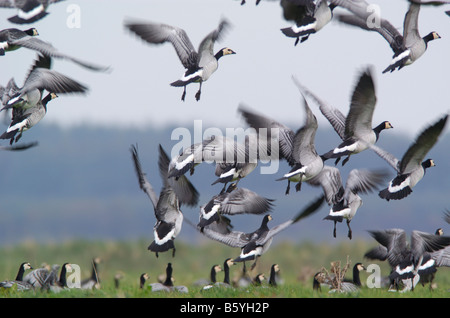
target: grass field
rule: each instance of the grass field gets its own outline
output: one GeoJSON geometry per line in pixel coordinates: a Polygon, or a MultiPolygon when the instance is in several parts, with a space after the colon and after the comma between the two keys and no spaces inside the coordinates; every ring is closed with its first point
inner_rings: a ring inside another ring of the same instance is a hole
{"type": "MultiPolygon", "coordinates": [[[[269,251],[261,257],[256,267],[249,275],[254,276],[258,273],[264,273],[268,279],[271,265],[275,263],[280,264],[282,284],[275,288],[271,288],[266,283],[262,286],[228,289],[223,288],[204,291],[193,283],[197,280],[209,277],[210,268],[215,264],[223,265],[223,261],[229,257],[237,257],[238,250],[212,243],[191,246],[178,241],[175,257],[168,253],[160,254],[158,258],[146,249],[148,242],[145,240],[117,242],[109,241],[85,241],[80,240],[57,243],[51,243],[40,245],[31,242],[0,248],[0,280],[14,279],[20,262],[29,261],[34,267],[38,267],[43,263],[53,264],[72,263],[80,266],[82,279],[90,276],[92,259],[99,256],[102,260],[98,269],[98,274],[101,280],[101,288],[97,290],[87,290],[72,289],[58,293],[43,291],[32,291],[0,290],[0,297],[5,298],[163,298],[179,299],[192,298],[198,299],[215,298],[225,299],[252,298],[268,299],[279,298],[432,298],[448,298],[450,294],[450,271],[446,268],[439,269],[435,279],[437,287],[432,290],[419,284],[414,291],[405,293],[388,292],[386,289],[366,288],[366,280],[370,273],[362,272],[361,279],[363,286],[359,292],[350,294],[329,293],[324,287],[321,292],[313,291],[312,287],[313,275],[323,267],[329,269],[331,261],[340,261],[343,267],[348,257],[351,263],[345,277],[351,278],[351,267],[357,262],[362,262],[366,266],[372,263],[380,264],[383,276],[388,274],[387,264],[373,262],[363,259],[363,255],[372,245],[362,241],[345,242],[334,245],[323,244],[282,242],[273,245],[269,251]],[[139,276],[146,271],[150,276],[147,284],[157,281],[159,275],[165,275],[165,269],[168,262],[172,263],[174,271],[175,285],[186,285],[189,289],[189,293],[166,292],[154,293],[148,287],[139,289],[139,276]],[[115,285],[114,276],[120,274],[119,287],[115,285]]],[[[242,264],[231,266],[230,276],[233,281],[242,274],[242,264]]],[[[218,272],[217,281],[223,280],[223,272],[218,272]]]]}

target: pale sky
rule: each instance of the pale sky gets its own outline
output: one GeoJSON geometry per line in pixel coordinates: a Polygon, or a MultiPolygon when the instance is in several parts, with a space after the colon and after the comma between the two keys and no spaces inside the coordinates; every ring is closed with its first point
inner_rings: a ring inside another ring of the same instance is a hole
{"type": "MultiPolygon", "coordinates": [[[[443,11],[449,7],[423,7],[419,19],[421,36],[435,29],[443,38],[430,43],[428,51],[415,64],[390,74],[380,73],[391,62],[392,52],[386,41],[377,33],[364,31],[333,22],[301,44],[294,46],[294,39],[285,37],[279,29],[293,24],[282,19],[279,1],[263,1],[256,7],[253,0],[242,6],[238,0],[80,0],[60,2],[51,6],[47,17],[32,25],[38,29],[41,39],[49,41],[61,51],[88,61],[111,66],[112,73],[97,73],[86,70],[68,61],[55,60],[54,69],[82,82],[91,88],[87,96],[63,96],[51,102],[47,116],[40,124],[56,122],[67,127],[83,123],[123,127],[142,127],[167,125],[192,126],[194,120],[203,120],[204,127],[219,125],[229,127],[240,126],[242,122],[235,112],[240,102],[293,127],[303,124],[303,114],[298,91],[291,79],[292,75],[329,103],[347,113],[351,95],[358,71],[370,64],[374,67],[378,101],[373,119],[374,125],[389,119],[398,133],[406,132],[416,136],[420,130],[449,110],[450,90],[448,78],[450,71],[448,56],[450,49],[450,19],[443,11]],[[170,83],[178,79],[185,72],[171,44],[148,45],[123,28],[123,19],[132,18],[176,25],[185,29],[196,48],[205,35],[215,28],[223,16],[233,25],[220,43],[216,43],[215,50],[228,46],[238,53],[221,59],[219,69],[203,86],[201,99],[198,103],[194,98],[198,84],[188,85],[185,103],[181,101],[182,88],[170,87],[170,83]],[[79,20],[73,20],[74,8],[80,10],[79,20]]],[[[12,76],[21,86],[25,75],[36,55],[33,51],[22,49],[1,57],[0,84],[5,85],[12,76]]],[[[371,2],[380,5],[382,15],[401,30],[408,2],[399,0],[375,0],[371,2]]],[[[24,29],[29,26],[14,25],[5,19],[15,14],[14,9],[0,9],[2,28],[16,27],[24,29]]],[[[315,105],[312,109],[319,121],[319,125],[329,125],[315,105]]]]}

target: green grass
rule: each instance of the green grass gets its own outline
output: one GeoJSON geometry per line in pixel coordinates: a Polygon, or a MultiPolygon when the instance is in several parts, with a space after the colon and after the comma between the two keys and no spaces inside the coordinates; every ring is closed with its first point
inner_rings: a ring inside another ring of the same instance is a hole
{"type": "MultiPolygon", "coordinates": [[[[448,298],[450,294],[450,271],[446,268],[439,269],[435,281],[438,287],[431,291],[426,287],[418,286],[413,292],[395,293],[380,289],[363,287],[357,294],[329,294],[325,288],[318,292],[312,289],[312,276],[323,267],[329,269],[330,261],[340,261],[344,266],[348,255],[352,265],[357,262],[363,262],[366,266],[372,262],[363,259],[363,254],[374,245],[361,241],[345,242],[333,245],[322,244],[281,242],[273,245],[269,251],[261,257],[251,276],[263,272],[268,279],[271,264],[276,263],[280,264],[282,278],[284,283],[275,288],[268,287],[266,283],[262,287],[252,286],[245,288],[215,288],[203,292],[199,286],[194,285],[195,281],[201,278],[208,278],[211,265],[222,264],[227,257],[236,257],[239,250],[213,243],[192,245],[177,241],[175,258],[169,253],[160,254],[158,258],[147,250],[148,241],[144,240],[132,241],[88,241],[78,240],[58,243],[37,244],[32,242],[0,248],[0,280],[14,279],[20,262],[29,261],[34,267],[38,267],[43,263],[49,264],[70,262],[81,266],[81,279],[89,277],[91,270],[91,260],[95,257],[99,257],[103,260],[99,267],[99,274],[101,281],[101,289],[89,291],[72,289],[58,293],[53,293],[39,290],[23,292],[14,290],[0,290],[0,297],[5,298],[225,298],[365,298],[448,298]],[[175,285],[186,285],[190,289],[188,294],[173,292],[169,294],[164,292],[154,293],[149,288],[139,289],[139,276],[146,271],[151,276],[147,283],[157,282],[157,276],[165,274],[165,268],[168,262],[172,263],[174,270],[175,285]],[[119,287],[115,288],[114,277],[119,272],[122,276],[119,287]]],[[[242,264],[232,266],[230,275],[233,280],[239,277],[242,270],[242,264]]],[[[389,270],[386,264],[379,262],[383,275],[387,275],[389,270]]],[[[364,285],[369,274],[362,272],[361,277],[364,285]]],[[[223,273],[219,272],[217,278],[220,282],[223,278],[223,273]]],[[[346,276],[351,278],[351,268],[346,276]]]]}

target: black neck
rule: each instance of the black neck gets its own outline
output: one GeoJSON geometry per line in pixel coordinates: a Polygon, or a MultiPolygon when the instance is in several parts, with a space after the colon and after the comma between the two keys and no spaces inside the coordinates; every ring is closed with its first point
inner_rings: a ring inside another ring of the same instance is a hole
{"type": "Polygon", "coordinates": [[[358,286],[361,286],[360,274],[358,268],[358,266],[354,266],[353,271],[353,283],[358,286]]]}
{"type": "Polygon", "coordinates": [[[229,284],[230,284],[229,273],[229,266],[226,264],[224,264],[224,283],[229,284]]]}
{"type": "Polygon", "coordinates": [[[215,57],[218,61],[222,56],[223,58],[223,50],[219,50],[215,55],[215,57]]]}
{"type": "Polygon", "coordinates": [[[269,280],[269,284],[273,286],[276,286],[276,272],[274,267],[272,267],[269,280]]]}
{"type": "Polygon", "coordinates": [[[215,266],[211,269],[210,278],[212,283],[215,283],[216,281],[216,273],[215,266]]]}
{"type": "Polygon", "coordinates": [[[166,279],[164,283],[165,286],[173,286],[172,277],[172,268],[170,263],[167,267],[166,272],[166,279]]]}
{"type": "Polygon", "coordinates": [[[60,275],[59,282],[61,286],[66,286],[67,283],[66,278],[67,271],[66,266],[66,264],[64,264],[61,270],[60,275]]]}
{"type": "Polygon", "coordinates": [[[378,140],[380,132],[386,128],[386,123],[384,122],[380,124],[374,128],[373,127],[373,131],[374,131],[376,135],[376,139],[378,140]]]}
{"type": "Polygon", "coordinates": [[[424,42],[427,43],[432,40],[434,40],[434,36],[433,33],[431,33],[427,34],[427,35],[423,37],[424,42]]]}
{"type": "Polygon", "coordinates": [[[25,271],[23,263],[20,267],[16,277],[16,281],[22,281],[23,279],[24,271],[25,271]]]}

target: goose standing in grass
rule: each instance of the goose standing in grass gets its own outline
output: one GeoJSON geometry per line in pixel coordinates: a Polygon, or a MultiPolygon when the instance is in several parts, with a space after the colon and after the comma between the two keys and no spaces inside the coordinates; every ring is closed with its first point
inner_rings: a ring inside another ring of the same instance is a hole
{"type": "Polygon", "coordinates": [[[47,266],[43,266],[39,268],[34,269],[24,276],[23,281],[29,283],[35,288],[42,288],[47,285],[55,282],[58,278],[57,274],[61,266],[55,263],[52,267],[47,266]]]}
{"type": "Polygon", "coordinates": [[[387,260],[392,270],[389,279],[394,282],[398,289],[400,284],[404,285],[403,291],[412,290],[419,281],[421,276],[427,276],[432,273],[436,272],[436,266],[450,266],[450,237],[437,235],[415,230],[411,232],[411,239],[409,245],[407,241],[406,232],[402,229],[389,229],[378,231],[368,231],[371,235],[380,245],[368,251],[365,255],[365,258],[384,261],[387,260]]]}
{"type": "Polygon", "coordinates": [[[255,260],[251,267],[252,270],[256,265],[258,258],[268,250],[272,242],[274,236],[294,224],[310,215],[318,210],[325,198],[322,196],[311,203],[306,207],[297,215],[293,218],[270,229],[269,230],[268,223],[273,217],[269,214],[264,216],[260,226],[257,230],[249,233],[238,231],[233,231],[229,229],[227,224],[220,224],[224,221],[220,219],[203,228],[202,234],[211,239],[232,247],[239,247],[241,250],[239,257],[235,258],[233,262],[242,262],[250,260],[255,260]]]}
{"type": "Polygon", "coordinates": [[[336,158],[335,165],[339,162],[341,157],[347,156],[342,163],[343,166],[350,158],[350,156],[361,152],[367,149],[371,145],[377,142],[381,131],[386,129],[393,128],[389,121],[384,121],[374,128],[372,128],[372,121],[377,99],[375,92],[375,87],[371,69],[367,67],[358,77],[358,81],[354,88],[348,113],[346,117],[337,109],[327,104],[302,85],[302,89],[305,94],[315,100],[318,105],[320,110],[342,140],[342,143],[332,150],[321,156],[325,160],[332,158],[336,158]]]}
{"type": "Polygon", "coordinates": [[[236,183],[232,183],[225,192],[216,195],[207,203],[200,208],[200,218],[197,226],[201,231],[206,226],[219,219],[221,215],[252,214],[258,215],[266,213],[272,209],[274,200],[263,197],[248,189],[244,188],[236,188],[236,183]]]}
{"type": "Polygon", "coordinates": [[[375,171],[363,169],[353,169],[350,171],[344,187],[341,178],[341,173],[336,167],[325,166],[323,174],[319,175],[321,179],[325,178],[330,181],[328,183],[314,179],[311,180],[311,184],[322,185],[323,190],[327,199],[328,204],[332,206],[328,214],[323,220],[330,220],[334,222],[333,237],[336,237],[336,226],[337,222],[342,222],[345,218],[348,228],[348,238],[352,240],[352,231],[350,223],[357,211],[363,204],[362,198],[358,195],[361,193],[368,193],[373,191],[384,182],[387,175],[384,171],[375,171]]]}
{"type": "Polygon", "coordinates": [[[187,85],[195,82],[199,82],[199,89],[195,96],[196,100],[200,100],[201,90],[203,82],[209,79],[212,74],[218,69],[218,62],[221,57],[235,53],[232,49],[225,47],[214,54],[213,50],[215,42],[221,39],[224,32],[229,26],[229,22],[222,20],[216,29],[212,31],[202,40],[197,51],[195,49],[185,31],[181,28],[160,23],[146,22],[133,22],[129,21],[125,22],[125,27],[145,41],[152,44],[160,44],[170,42],[173,46],[181,62],[186,69],[185,73],[182,78],[171,83],[172,86],[179,87],[185,87],[181,99],[185,101],[186,89],[187,85]]]}
{"type": "Polygon", "coordinates": [[[148,273],[144,273],[140,275],[139,281],[139,285],[140,289],[143,289],[145,286],[146,281],[150,278],[149,277],[148,273]]]}
{"type": "Polygon", "coordinates": [[[47,8],[52,4],[59,2],[64,0],[0,0],[0,7],[5,8],[14,8],[18,10],[18,13],[15,15],[7,19],[12,23],[19,24],[28,24],[36,22],[48,15],[47,8]]]}
{"type": "Polygon", "coordinates": [[[83,61],[79,59],[61,52],[51,44],[38,38],[39,33],[36,28],[32,28],[24,30],[20,30],[15,28],[6,29],[0,30],[0,56],[4,56],[6,52],[14,51],[23,47],[40,53],[40,54],[54,58],[68,60],[90,70],[105,72],[111,69],[108,67],[102,66],[83,61]]]}
{"type": "Polygon", "coordinates": [[[166,277],[164,282],[162,283],[154,283],[150,284],[151,288],[153,292],[161,292],[159,291],[169,292],[176,291],[182,293],[186,293],[188,292],[188,288],[186,286],[182,285],[176,285],[176,287],[173,283],[173,268],[171,263],[168,263],[166,269],[166,277]]]}
{"type": "Polygon", "coordinates": [[[434,160],[430,159],[424,160],[426,155],[437,142],[445,127],[448,117],[448,113],[433,124],[429,126],[421,132],[415,141],[409,147],[400,160],[387,151],[375,145],[370,146],[372,150],[394,168],[397,173],[396,177],[390,181],[388,187],[379,192],[379,196],[387,201],[392,200],[399,200],[403,199],[412,193],[412,189],[424,176],[427,168],[435,166],[434,160]]]}
{"type": "Polygon", "coordinates": [[[418,21],[421,5],[414,1],[410,1],[409,8],[405,16],[403,26],[403,35],[388,21],[380,18],[379,25],[369,25],[367,22],[367,15],[371,12],[368,8],[369,4],[363,0],[354,0],[350,1],[344,0],[330,0],[339,6],[349,9],[354,15],[342,15],[338,17],[339,21],[347,24],[356,26],[364,30],[378,32],[389,44],[394,53],[393,58],[389,66],[384,69],[382,73],[392,72],[397,69],[398,71],[405,66],[413,63],[423,55],[426,51],[430,41],[440,38],[439,34],[435,31],[428,33],[425,37],[420,37],[418,21]]]}
{"type": "Polygon", "coordinates": [[[280,266],[277,264],[273,264],[271,267],[269,279],[268,284],[269,282],[269,286],[276,287],[278,286],[279,275],[280,271],[280,266]]]}
{"type": "Polygon", "coordinates": [[[87,278],[82,281],[81,282],[81,289],[99,289],[100,287],[100,282],[98,270],[98,267],[101,261],[101,259],[97,257],[92,260],[92,268],[90,277],[87,278]]]}
{"type": "Polygon", "coordinates": [[[217,282],[217,273],[222,271],[222,267],[220,265],[216,264],[214,264],[211,268],[210,270],[209,277],[208,279],[205,278],[197,280],[193,283],[195,284],[193,285],[202,286],[202,289],[207,289],[209,288],[217,282]]]}
{"type": "Polygon", "coordinates": [[[7,101],[2,110],[19,107],[26,109],[34,107],[41,102],[44,96],[44,90],[56,94],[62,94],[77,93],[86,94],[88,90],[86,86],[76,81],[69,77],[51,69],[52,60],[49,56],[38,55],[25,79],[23,86],[19,88],[15,83],[10,91],[12,95],[7,97],[2,97],[7,101]]]}
{"type": "Polygon", "coordinates": [[[328,4],[328,0],[281,0],[280,3],[283,9],[283,15],[286,20],[295,20],[295,25],[291,27],[281,29],[282,33],[288,37],[296,38],[295,45],[299,44],[300,38],[302,43],[307,40],[311,34],[317,33],[331,21],[333,17],[333,11],[336,6],[332,3],[328,4]]]}
{"type": "Polygon", "coordinates": [[[67,284],[67,272],[71,272],[72,268],[71,264],[67,263],[64,263],[61,267],[61,269],[59,277],[57,280],[48,282],[43,286],[43,289],[48,289],[49,291],[57,293],[63,290],[68,290],[69,288],[67,284]]]}
{"type": "Polygon", "coordinates": [[[156,257],[158,257],[158,253],[167,251],[173,249],[172,255],[175,256],[175,248],[174,241],[181,230],[183,219],[183,215],[180,209],[180,205],[196,206],[198,201],[199,194],[195,188],[185,176],[182,176],[177,179],[168,178],[168,174],[169,158],[160,144],[159,149],[159,160],[158,162],[160,174],[163,184],[160,194],[158,198],[153,188],[142,169],[138,153],[137,147],[132,145],[130,149],[135,169],[141,190],[145,192],[152,202],[155,211],[156,223],[153,228],[154,240],[148,247],[150,251],[155,252],[156,257]]]}
{"type": "Polygon", "coordinates": [[[33,286],[29,283],[23,281],[24,274],[26,270],[32,269],[32,267],[29,262],[25,262],[20,265],[19,269],[15,278],[15,280],[7,280],[0,282],[0,288],[11,288],[15,286],[16,286],[17,290],[28,290],[33,289],[33,286]]]}
{"type": "Polygon", "coordinates": [[[213,287],[231,287],[230,272],[230,267],[236,264],[232,258],[227,258],[223,263],[223,281],[219,282],[218,281],[213,284],[208,285],[203,288],[203,290],[207,290],[213,287]]]}

